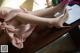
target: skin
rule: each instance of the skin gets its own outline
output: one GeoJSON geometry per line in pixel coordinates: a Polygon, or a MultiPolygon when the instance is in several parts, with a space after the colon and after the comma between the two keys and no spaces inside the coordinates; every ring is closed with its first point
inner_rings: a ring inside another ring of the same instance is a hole
{"type": "MultiPolygon", "coordinates": [[[[54,14],[63,10],[64,9],[65,9],[66,3],[64,6],[63,3],[60,3],[60,4],[54,7],[50,7],[48,8],[35,11],[27,11],[25,8],[24,10],[20,9],[14,9],[7,7],[1,7],[0,10],[0,15],[3,17],[5,17],[4,20],[5,18],[5,22],[8,23],[3,25],[7,26],[8,29],[9,27],[8,33],[12,41],[13,45],[14,45],[18,48],[19,47],[23,48],[21,47],[23,47],[23,42],[24,42],[23,38],[26,37],[26,38],[30,36],[29,35],[25,36],[27,35],[23,35],[22,37],[22,33],[26,34],[24,29],[23,31],[22,28],[26,29],[25,28],[27,27],[20,27],[18,26],[26,25],[28,23],[33,24],[35,28],[36,25],[45,25],[50,27],[54,27],[53,26],[58,28],[62,27],[66,27],[64,26],[63,25],[64,21],[67,19],[68,15],[67,11],[65,10],[63,12],[64,15],[56,17],[53,17],[54,14]],[[17,35],[18,38],[14,37],[15,30],[17,30],[18,28],[18,31],[16,31],[17,35]],[[20,43],[22,46],[19,45],[19,46],[16,44],[15,44],[16,42],[17,40],[18,45],[20,43]],[[11,31],[12,29],[13,31],[14,32],[11,31]],[[20,41],[19,39],[20,37],[20,41]]],[[[30,33],[34,30],[32,28],[32,31],[30,33]]]]}
{"type": "MultiPolygon", "coordinates": [[[[57,18],[53,17],[55,18],[51,17],[51,18],[48,17],[47,19],[47,16],[53,16],[54,14],[60,11],[65,8],[66,5],[62,5],[62,3],[60,3],[60,4],[54,7],[52,7],[48,8],[35,11],[28,11],[28,13],[20,12],[14,12],[17,14],[12,17],[12,16],[9,15],[7,19],[5,20],[7,21],[11,19],[14,19],[12,18],[16,16],[18,16],[15,18],[18,18],[16,19],[22,22],[23,22],[23,21],[20,20],[24,20],[24,22],[25,23],[29,22],[30,23],[38,24],[47,25],[51,25],[53,22],[53,24],[57,21],[58,21],[60,17],[55,17],[57,18]],[[43,23],[44,24],[42,24],[42,23],[43,23]]],[[[13,13],[9,13],[11,14],[13,13]]],[[[64,20],[63,18],[62,20],[64,20]]],[[[63,16],[62,15],[62,17],[63,17],[63,16]]],[[[62,22],[62,24],[63,24],[63,23],[62,22]]]]}

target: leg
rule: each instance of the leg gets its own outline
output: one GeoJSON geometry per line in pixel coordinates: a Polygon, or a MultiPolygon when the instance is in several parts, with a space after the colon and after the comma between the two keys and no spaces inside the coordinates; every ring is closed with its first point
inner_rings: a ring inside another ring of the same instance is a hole
{"type": "MultiPolygon", "coordinates": [[[[15,18],[20,21],[21,22],[27,24],[25,23],[30,23],[40,25],[45,25],[50,26],[52,24],[53,27],[55,23],[58,23],[58,27],[60,23],[60,25],[62,25],[67,17],[68,17],[68,15],[67,10],[65,14],[64,12],[64,15],[61,16],[56,18],[48,18],[44,17],[46,18],[36,16],[31,14],[22,12],[18,12],[17,16],[15,17],[15,14],[14,16],[12,12],[12,14],[10,13],[8,17],[5,21],[8,21],[14,18],[15,18]]],[[[17,13],[17,12],[16,11],[16,13],[17,13]]]]}
{"type": "Polygon", "coordinates": [[[65,7],[67,5],[63,5],[63,3],[60,3],[60,4],[54,7],[52,7],[44,9],[31,12],[29,12],[29,13],[34,15],[43,17],[48,16],[50,16],[51,14],[51,16],[57,12],[62,11],[65,7]]]}

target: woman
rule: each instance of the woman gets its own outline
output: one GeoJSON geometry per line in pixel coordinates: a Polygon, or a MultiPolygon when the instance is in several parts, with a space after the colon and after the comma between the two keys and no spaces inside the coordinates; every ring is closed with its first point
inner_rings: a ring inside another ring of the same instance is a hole
{"type": "Polygon", "coordinates": [[[64,9],[66,5],[68,2],[69,1],[65,2],[67,0],[65,0],[58,5],[57,6],[44,9],[36,11],[28,11],[24,9],[25,10],[19,9],[14,9],[9,6],[6,5],[8,4],[4,5],[2,3],[1,9],[0,7],[0,12],[1,18],[3,18],[5,20],[4,23],[2,23],[7,29],[7,31],[11,39],[12,44],[16,47],[19,48],[23,48],[23,43],[26,39],[32,32],[35,28],[37,24],[38,25],[45,25],[50,27],[54,27],[53,26],[58,28],[63,27],[64,27],[63,24],[65,20],[68,16],[68,15],[67,11],[64,11],[63,13],[64,15],[54,18],[53,17],[54,14],[58,12],[62,11],[62,9],[64,9]],[[53,18],[50,18],[51,17],[53,18]]]}

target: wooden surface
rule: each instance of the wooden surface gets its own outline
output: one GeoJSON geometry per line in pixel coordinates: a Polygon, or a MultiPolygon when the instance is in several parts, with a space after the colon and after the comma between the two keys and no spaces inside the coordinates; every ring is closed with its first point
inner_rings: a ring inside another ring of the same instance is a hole
{"type": "Polygon", "coordinates": [[[13,53],[11,52],[16,53],[33,53],[38,50],[44,47],[50,43],[54,41],[60,37],[64,34],[70,31],[80,24],[80,20],[77,20],[77,21],[73,23],[70,25],[72,27],[64,28],[57,29],[55,28],[51,28],[51,29],[47,27],[44,28],[38,27],[36,29],[32,34],[26,41],[24,44],[24,48],[20,50],[14,47],[10,44],[9,47],[9,53],[13,53]]]}

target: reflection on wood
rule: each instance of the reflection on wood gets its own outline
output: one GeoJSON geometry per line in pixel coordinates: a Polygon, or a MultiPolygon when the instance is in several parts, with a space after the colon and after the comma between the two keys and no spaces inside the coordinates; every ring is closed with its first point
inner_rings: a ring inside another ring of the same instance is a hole
{"type": "Polygon", "coordinates": [[[59,38],[51,43],[45,47],[35,52],[38,53],[71,53],[76,49],[72,39],[71,38],[68,33],[64,35],[59,38]]]}

